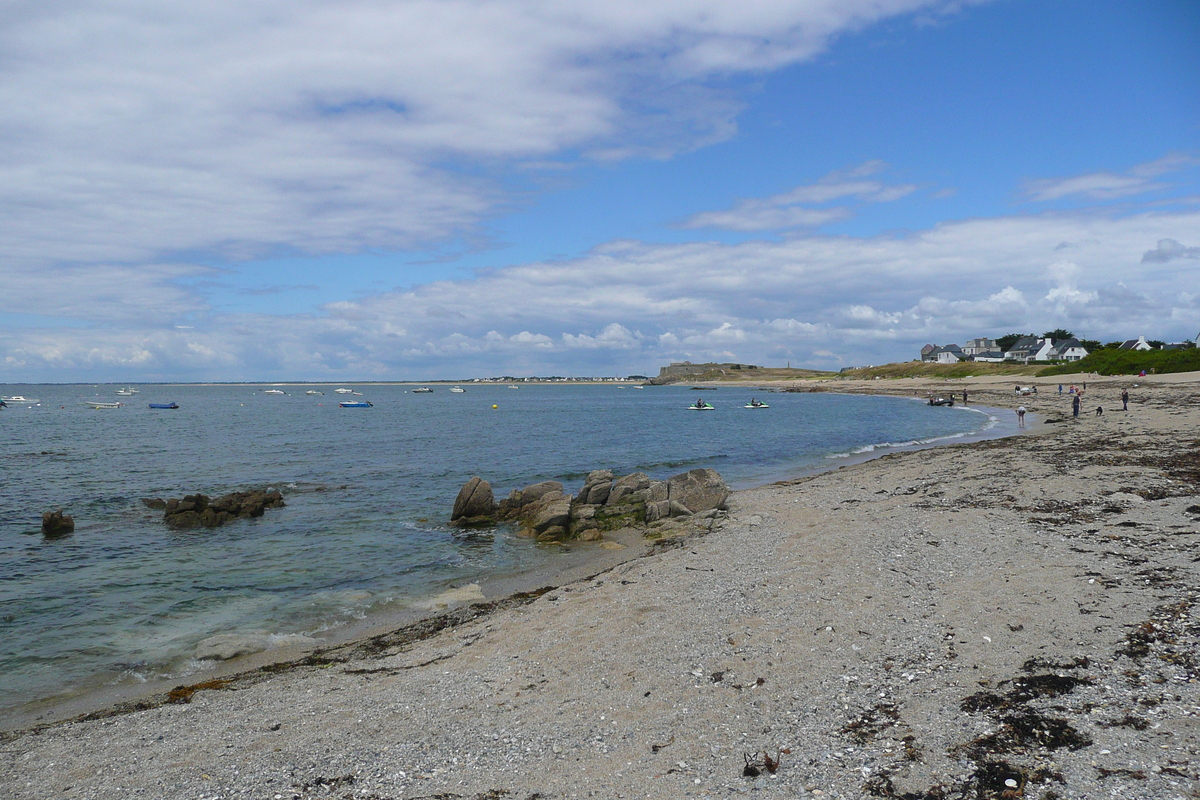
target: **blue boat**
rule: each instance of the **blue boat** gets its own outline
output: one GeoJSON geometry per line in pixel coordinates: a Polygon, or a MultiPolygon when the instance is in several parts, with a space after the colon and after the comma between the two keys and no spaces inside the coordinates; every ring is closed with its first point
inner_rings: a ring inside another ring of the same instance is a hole
{"type": "Polygon", "coordinates": [[[365,401],[347,401],[338,403],[341,408],[366,408],[373,407],[372,403],[365,401]]]}
{"type": "Polygon", "coordinates": [[[154,409],[177,409],[180,407],[174,402],[169,403],[149,403],[149,408],[154,409]]]}

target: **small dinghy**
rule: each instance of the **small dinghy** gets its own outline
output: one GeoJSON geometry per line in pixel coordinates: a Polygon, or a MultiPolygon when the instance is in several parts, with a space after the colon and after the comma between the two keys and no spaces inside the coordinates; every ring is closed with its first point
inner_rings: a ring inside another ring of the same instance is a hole
{"type": "Polygon", "coordinates": [[[365,401],[344,401],[339,403],[340,408],[368,408],[373,407],[372,403],[365,401]]]}
{"type": "Polygon", "coordinates": [[[121,407],[122,403],[118,402],[98,401],[85,401],[84,404],[92,408],[99,409],[113,409],[121,407]]]}
{"type": "Polygon", "coordinates": [[[149,408],[154,409],[177,409],[180,407],[174,402],[169,403],[149,403],[149,408]]]}
{"type": "Polygon", "coordinates": [[[933,398],[931,397],[928,402],[932,406],[947,406],[951,407],[955,404],[953,398],[947,398],[943,397],[933,398]]]}

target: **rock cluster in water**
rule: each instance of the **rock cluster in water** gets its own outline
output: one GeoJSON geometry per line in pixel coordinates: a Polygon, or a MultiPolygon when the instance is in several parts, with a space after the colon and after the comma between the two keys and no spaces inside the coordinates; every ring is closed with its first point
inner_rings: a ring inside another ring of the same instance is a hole
{"type": "Polygon", "coordinates": [[[75,527],[73,517],[64,514],[63,509],[56,509],[58,510],[43,512],[41,528],[43,534],[50,537],[62,536],[73,532],[75,527]]]}
{"type": "Polygon", "coordinates": [[[171,527],[181,529],[200,527],[218,527],[235,520],[262,516],[267,508],[277,508],[285,505],[282,495],[277,489],[236,492],[214,499],[199,493],[185,496],[181,499],[173,498],[165,501],[160,499],[144,499],[143,503],[149,508],[164,509],[164,521],[171,527]]]}
{"type": "Polygon", "coordinates": [[[451,517],[452,524],[460,526],[490,525],[503,521],[516,521],[522,534],[546,541],[559,541],[567,539],[597,540],[605,531],[641,526],[670,518],[708,516],[725,507],[730,490],[719,474],[713,469],[695,469],[661,481],[640,472],[618,477],[608,470],[597,470],[589,473],[580,491],[574,496],[564,493],[562,484],[556,481],[546,481],[512,491],[508,497],[496,503],[489,483],[477,477],[472,478],[460,489],[451,517]]]}

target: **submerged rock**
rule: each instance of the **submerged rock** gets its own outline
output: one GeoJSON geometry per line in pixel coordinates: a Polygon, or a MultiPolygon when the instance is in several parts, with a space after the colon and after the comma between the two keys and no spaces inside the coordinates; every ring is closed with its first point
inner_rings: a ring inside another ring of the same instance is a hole
{"type": "Polygon", "coordinates": [[[44,512],[42,516],[41,532],[48,537],[64,536],[73,532],[75,527],[73,517],[64,514],[62,508],[57,510],[44,512]]]}
{"type": "Polygon", "coordinates": [[[181,529],[200,527],[218,527],[235,520],[262,516],[267,508],[283,507],[285,503],[280,492],[272,489],[236,492],[214,499],[199,493],[185,496],[181,499],[173,498],[165,502],[164,521],[171,527],[181,529]]]}

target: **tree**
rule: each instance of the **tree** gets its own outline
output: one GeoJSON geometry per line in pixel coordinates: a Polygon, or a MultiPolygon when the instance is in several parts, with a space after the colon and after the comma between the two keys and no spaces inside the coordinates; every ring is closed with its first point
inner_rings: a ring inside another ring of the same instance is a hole
{"type": "Polygon", "coordinates": [[[1161,349],[1165,346],[1165,342],[1158,340],[1147,340],[1147,343],[1152,347],[1156,349],[1161,349]]]}
{"type": "Polygon", "coordinates": [[[1047,338],[1056,341],[1062,341],[1071,339],[1076,337],[1073,333],[1064,329],[1060,328],[1042,333],[1042,338],[1047,338]]]}
{"type": "Polygon", "coordinates": [[[1100,350],[1104,346],[1099,340],[1080,340],[1080,345],[1086,349],[1089,353],[1100,350]]]}
{"type": "Polygon", "coordinates": [[[997,344],[1002,352],[1008,351],[1019,339],[1028,336],[1032,336],[1032,334],[1026,334],[1010,333],[997,339],[997,344]]]}

